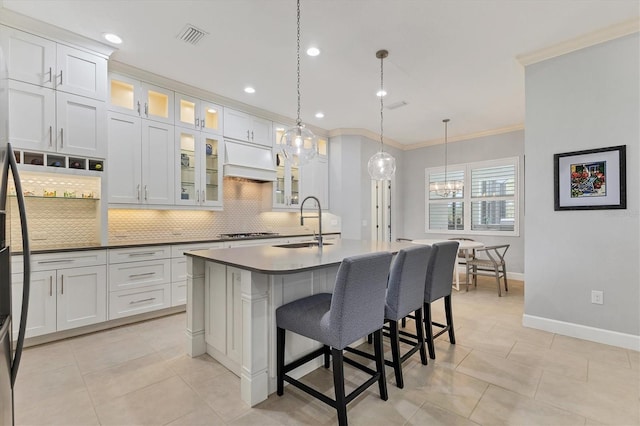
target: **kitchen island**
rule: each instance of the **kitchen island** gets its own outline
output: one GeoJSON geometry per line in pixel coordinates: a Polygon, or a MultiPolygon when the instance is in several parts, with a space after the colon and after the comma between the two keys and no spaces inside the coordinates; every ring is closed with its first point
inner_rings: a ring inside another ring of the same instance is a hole
{"type": "MultiPolygon", "coordinates": [[[[275,309],[281,305],[306,296],[323,292],[332,292],[339,265],[345,257],[381,251],[395,252],[412,244],[340,239],[325,244],[322,248],[296,245],[244,247],[192,251],[187,253],[187,353],[192,357],[207,353],[241,378],[241,398],[251,406],[258,404],[275,391],[276,362],[275,355],[275,309]]],[[[318,343],[297,335],[287,336],[287,345],[285,355],[288,360],[309,352],[318,347],[318,343]]],[[[317,364],[309,363],[306,369],[302,367],[295,372],[300,377],[320,365],[319,359],[317,364]]]]}

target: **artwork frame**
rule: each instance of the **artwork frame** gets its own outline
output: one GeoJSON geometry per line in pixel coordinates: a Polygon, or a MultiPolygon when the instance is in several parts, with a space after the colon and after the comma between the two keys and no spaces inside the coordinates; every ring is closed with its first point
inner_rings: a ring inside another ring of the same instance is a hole
{"type": "Polygon", "coordinates": [[[626,209],[626,145],[554,154],[554,211],[573,210],[626,209]]]}

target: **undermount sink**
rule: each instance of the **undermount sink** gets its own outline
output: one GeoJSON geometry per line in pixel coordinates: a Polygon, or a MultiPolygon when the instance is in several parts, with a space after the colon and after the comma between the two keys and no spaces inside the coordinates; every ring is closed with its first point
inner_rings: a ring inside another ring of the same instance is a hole
{"type": "MultiPolygon", "coordinates": [[[[310,241],[309,242],[289,243],[291,244],[276,245],[272,247],[287,248],[309,248],[318,247],[319,243],[316,241],[310,241]]],[[[332,245],[332,243],[323,243],[322,247],[323,246],[332,245]]]]}

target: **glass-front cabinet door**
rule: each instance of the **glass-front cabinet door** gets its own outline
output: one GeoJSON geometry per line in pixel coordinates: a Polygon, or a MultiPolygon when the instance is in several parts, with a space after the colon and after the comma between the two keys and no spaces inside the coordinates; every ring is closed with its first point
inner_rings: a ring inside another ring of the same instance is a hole
{"type": "Polygon", "coordinates": [[[196,206],[222,206],[221,189],[221,164],[219,154],[221,145],[221,138],[188,129],[176,128],[176,142],[178,165],[176,197],[176,204],[196,206]]]}
{"type": "Polygon", "coordinates": [[[293,158],[293,161],[286,161],[281,149],[280,139],[286,128],[283,124],[274,124],[274,157],[276,160],[276,180],[273,185],[273,209],[280,209],[297,210],[301,201],[301,197],[300,188],[301,190],[300,177],[301,171],[299,167],[297,158],[293,158]]]}
{"type": "Polygon", "coordinates": [[[122,75],[112,72],[109,76],[109,100],[108,109],[130,115],[134,115],[140,117],[173,125],[174,123],[174,92],[168,89],[156,86],[122,75]]]}
{"type": "Polygon", "coordinates": [[[193,97],[176,93],[176,125],[211,133],[222,134],[222,107],[216,104],[193,97]]]}

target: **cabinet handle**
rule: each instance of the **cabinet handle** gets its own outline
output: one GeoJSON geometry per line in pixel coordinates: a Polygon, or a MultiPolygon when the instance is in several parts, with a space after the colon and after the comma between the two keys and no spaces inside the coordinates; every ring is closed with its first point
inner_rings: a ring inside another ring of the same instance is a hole
{"type": "Polygon", "coordinates": [[[49,147],[52,147],[52,133],[53,131],[52,126],[49,126],[49,147]]]}
{"type": "Polygon", "coordinates": [[[155,275],[155,272],[147,272],[149,273],[145,273],[133,274],[129,275],[129,278],[135,278],[147,276],[155,275]]]}
{"type": "Polygon", "coordinates": [[[138,115],[140,115],[141,109],[140,101],[137,101],[137,111],[138,115]]]}
{"type": "Polygon", "coordinates": [[[49,78],[48,82],[51,83],[52,81],[52,67],[49,67],[49,78]]]}
{"type": "Polygon", "coordinates": [[[205,194],[205,190],[202,190],[202,202],[204,203],[206,200],[205,194]]]}
{"type": "Polygon", "coordinates": [[[145,116],[147,117],[149,116],[148,112],[149,108],[148,109],[148,104],[149,103],[145,102],[144,113],[145,111],[145,116]]]}
{"type": "Polygon", "coordinates": [[[60,131],[60,147],[62,148],[64,145],[64,141],[63,128],[61,128],[60,131]]]}
{"type": "Polygon", "coordinates": [[[139,252],[135,253],[129,253],[128,255],[129,257],[133,257],[146,256],[153,255],[157,252],[139,252]]]}
{"type": "Polygon", "coordinates": [[[251,139],[253,142],[254,138],[254,133],[255,132],[251,131],[251,139]]]}
{"type": "Polygon", "coordinates": [[[64,292],[64,275],[61,275],[61,293],[63,296],[64,292]]]}
{"type": "Polygon", "coordinates": [[[200,126],[200,119],[198,118],[195,119],[195,124],[196,128],[199,128],[200,126]]]}
{"type": "Polygon", "coordinates": [[[74,261],[73,259],[60,259],[58,260],[46,260],[36,262],[39,264],[63,263],[70,263],[74,261]]]}
{"type": "Polygon", "coordinates": [[[197,199],[197,203],[201,202],[200,201],[200,192],[198,191],[196,191],[197,199]]]}
{"type": "Polygon", "coordinates": [[[52,295],[52,276],[50,275],[49,279],[50,289],[49,294],[51,298],[52,295]]]}
{"type": "Polygon", "coordinates": [[[137,200],[140,201],[140,184],[138,184],[137,187],[137,200]]]}
{"type": "Polygon", "coordinates": [[[62,87],[63,83],[63,70],[60,70],[60,84],[62,87]]]}
{"type": "Polygon", "coordinates": [[[148,188],[146,184],[144,188],[145,192],[145,201],[149,200],[148,199],[148,188]]]}
{"type": "Polygon", "coordinates": [[[128,302],[130,303],[128,304],[135,304],[145,302],[152,301],[156,299],[155,297],[150,297],[152,298],[142,299],[128,302]]]}
{"type": "Polygon", "coordinates": [[[251,131],[247,130],[247,140],[250,140],[250,132],[251,131]]]}

